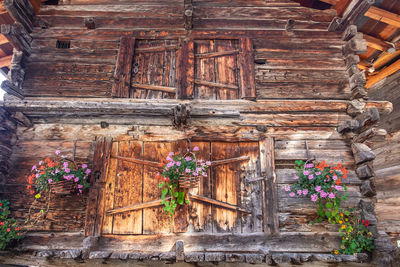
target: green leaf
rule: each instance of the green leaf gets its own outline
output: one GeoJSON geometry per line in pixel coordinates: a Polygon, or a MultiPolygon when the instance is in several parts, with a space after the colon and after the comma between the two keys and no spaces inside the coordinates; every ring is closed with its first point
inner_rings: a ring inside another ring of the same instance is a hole
{"type": "Polygon", "coordinates": [[[328,202],[325,204],[326,208],[331,209],[333,206],[334,205],[330,202],[328,202]]]}
{"type": "Polygon", "coordinates": [[[165,197],[168,192],[168,188],[163,188],[161,196],[161,199],[165,199],[165,197]]]}

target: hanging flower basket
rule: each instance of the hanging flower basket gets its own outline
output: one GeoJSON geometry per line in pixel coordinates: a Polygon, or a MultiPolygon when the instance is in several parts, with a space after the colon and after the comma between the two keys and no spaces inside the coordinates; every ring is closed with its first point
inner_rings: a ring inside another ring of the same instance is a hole
{"type": "Polygon", "coordinates": [[[54,182],[50,184],[51,190],[52,193],[56,195],[67,195],[71,194],[74,190],[75,189],[75,185],[73,181],[71,180],[69,181],[64,181],[54,182]]]}
{"type": "Polygon", "coordinates": [[[196,188],[198,185],[200,180],[200,176],[192,176],[186,175],[188,176],[180,176],[178,182],[179,180],[179,188],[196,188]]]}

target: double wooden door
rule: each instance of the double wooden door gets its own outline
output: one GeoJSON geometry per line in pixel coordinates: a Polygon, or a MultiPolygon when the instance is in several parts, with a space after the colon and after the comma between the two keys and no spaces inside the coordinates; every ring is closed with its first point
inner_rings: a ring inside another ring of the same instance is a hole
{"type": "Polygon", "coordinates": [[[162,142],[122,141],[112,142],[104,177],[104,182],[99,190],[97,216],[98,232],[103,235],[114,234],[129,234],[140,235],[185,232],[189,229],[199,232],[215,233],[222,232],[244,233],[265,231],[268,226],[268,217],[266,203],[266,186],[267,174],[265,161],[270,159],[267,154],[272,152],[267,150],[270,146],[264,142],[221,142],[197,141],[190,144],[186,141],[162,142]],[[159,163],[171,152],[185,153],[190,146],[199,148],[196,158],[211,161],[212,165],[207,176],[202,178],[198,187],[190,190],[189,195],[190,205],[179,206],[173,218],[166,214],[159,202],[161,192],[158,186],[159,181],[155,177],[160,170],[159,163]]]}

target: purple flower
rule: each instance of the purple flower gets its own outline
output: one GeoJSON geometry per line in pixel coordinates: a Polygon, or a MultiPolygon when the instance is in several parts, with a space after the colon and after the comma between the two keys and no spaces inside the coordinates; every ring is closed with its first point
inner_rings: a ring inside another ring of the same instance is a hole
{"type": "Polygon", "coordinates": [[[320,192],[321,190],[321,186],[316,186],[315,189],[316,192],[320,192]]]}
{"type": "Polygon", "coordinates": [[[335,188],[337,190],[342,190],[344,188],[341,186],[336,185],[335,188]]]}
{"type": "Polygon", "coordinates": [[[48,182],[49,184],[53,182],[54,181],[50,178],[49,180],[48,178],[48,182]]]}
{"type": "Polygon", "coordinates": [[[304,189],[303,191],[303,195],[306,196],[308,193],[308,189],[304,189]]]}
{"type": "Polygon", "coordinates": [[[297,176],[296,174],[294,177],[295,180],[298,180],[299,178],[298,174],[297,176]]]}
{"type": "Polygon", "coordinates": [[[311,200],[312,202],[316,202],[318,200],[318,196],[316,194],[312,194],[311,196],[311,200]]]}
{"type": "Polygon", "coordinates": [[[69,180],[73,179],[68,175],[66,175],[65,174],[64,179],[69,180]]]}
{"type": "Polygon", "coordinates": [[[70,173],[70,169],[69,168],[65,168],[65,172],[68,173],[70,173]]]}
{"type": "Polygon", "coordinates": [[[82,164],[82,168],[85,169],[87,168],[87,164],[82,164]]]}
{"type": "Polygon", "coordinates": [[[314,177],[313,173],[312,175],[311,173],[308,177],[309,180],[312,180],[314,177]]]}
{"type": "Polygon", "coordinates": [[[61,153],[60,150],[56,150],[55,153],[57,155],[59,155],[61,153]]]}
{"type": "Polygon", "coordinates": [[[32,168],[32,171],[37,169],[36,165],[35,164],[32,168]]]}
{"type": "Polygon", "coordinates": [[[169,168],[173,167],[175,164],[176,163],[172,161],[168,163],[167,166],[169,168]]]}
{"type": "Polygon", "coordinates": [[[191,161],[193,159],[189,156],[188,156],[186,157],[185,158],[186,161],[191,161]]]}
{"type": "Polygon", "coordinates": [[[206,165],[210,166],[211,164],[211,162],[210,161],[206,161],[206,165]]]}
{"type": "Polygon", "coordinates": [[[74,182],[78,182],[79,181],[79,177],[76,177],[74,180],[74,182]]]}
{"type": "Polygon", "coordinates": [[[300,195],[302,195],[303,191],[301,190],[297,190],[297,194],[300,195]]]}
{"type": "Polygon", "coordinates": [[[321,172],[317,172],[314,174],[318,175],[321,175],[321,172]]]}
{"type": "Polygon", "coordinates": [[[39,165],[42,165],[43,163],[43,161],[39,161],[39,165]]]}
{"type": "Polygon", "coordinates": [[[294,197],[295,195],[294,191],[293,193],[292,191],[289,195],[290,197],[294,197]]]}
{"type": "Polygon", "coordinates": [[[195,146],[193,149],[193,151],[199,151],[199,147],[195,146]]]}
{"type": "Polygon", "coordinates": [[[288,185],[286,186],[285,186],[284,190],[287,192],[291,191],[290,190],[290,186],[288,185]]]}
{"type": "Polygon", "coordinates": [[[332,178],[335,182],[337,180],[337,176],[335,175],[334,174],[332,178]]]}
{"type": "Polygon", "coordinates": [[[328,193],[327,193],[323,191],[320,192],[320,197],[325,198],[328,196],[328,193]]]}
{"type": "Polygon", "coordinates": [[[335,194],[333,193],[331,193],[327,196],[332,199],[335,198],[335,194]]]}
{"type": "Polygon", "coordinates": [[[185,171],[186,173],[190,173],[191,171],[191,170],[186,168],[185,171]]]}
{"type": "Polygon", "coordinates": [[[181,166],[181,162],[179,161],[177,161],[176,164],[178,167],[181,166]]]}
{"type": "Polygon", "coordinates": [[[89,175],[91,172],[91,170],[90,169],[86,169],[85,173],[87,174],[85,175],[89,175]]]}
{"type": "Polygon", "coordinates": [[[55,172],[56,174],[60,172],[60,170],[59,169],[55,169],[55,172]]]}
{"type": "Polygon", "coordinates": [[[307,175],[306,176],[310,174],[310,171],[306,170],[304,170],[303,173],[303,175],[307,175]]]}
{"type": "Polygon", "coordinates": [[[79,184],[77,187],[80,189],[83,188],[83,185],[79,184]]]}

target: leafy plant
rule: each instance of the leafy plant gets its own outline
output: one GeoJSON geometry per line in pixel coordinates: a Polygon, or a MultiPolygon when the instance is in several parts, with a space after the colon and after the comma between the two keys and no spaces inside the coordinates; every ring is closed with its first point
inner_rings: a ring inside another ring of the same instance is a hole
{"type": "Polygon", "coordinates": [[[52,183],[63,181],[72,181],[75,185],[78,192],[81,193],[83,189],[89,187],[89,183],[87,179],[91,171],[85,163],[79,166],[75,163],[65,158],[65,156],[59,156],[61,151],[57,150],[55,153],[58,157],[54,160],[49,159],[51,158],[47,158],[32,167],[32,172],[28,179],[28,183],[27,189],[30,190],[30,194],[35,194],[35,198],[38,199],[40,198],[43,191],[47,191],[52,183]]]}
{"type": "Polygon", "coordinates": [[[9,201],[5,200],[0,200],[0,250],[4,250],[9,243],[13,240],[18,240],[24,237],[20,230],[20,228],[17,223],[17,221],[13,218],[9,218],[10,213],[9,206],[9,201]]]}
{"type": "Polygon", "coordinates": [[[374,247],[374,241],[372,233],[368,229],[369,221],[362,220],[360,224],[358,216],[350,216],[352,217],[344,218],[341,222],[341,226],[339,230],[342,241],[341,248],[337,253],[344,254],[349,254],[359,253],[365,251],[371,252],[374,247]]]}
{"type": "Polygon", "coordinates": [[[198,146],[194,147],[192,152],[188,151],[186,155],[182,156],[174,152],[170,152],[166,159],[161,161],[160,165],[163,169],[162,173],[157,173],[156,178],[160,180],[159,186],[162,190],[161,196],[162,202],[160,203],[164,205],[164,209],[171,217],[175,212],[177,206],[187,204],[188,202],[185,198],[185,193],[184,189],[179,187],[179,180],[181,176],[207,177],[207,170],[211,163],[210,161],[196,160],[195,152],[199,151],[198,146]]]}

